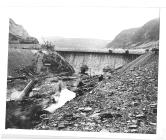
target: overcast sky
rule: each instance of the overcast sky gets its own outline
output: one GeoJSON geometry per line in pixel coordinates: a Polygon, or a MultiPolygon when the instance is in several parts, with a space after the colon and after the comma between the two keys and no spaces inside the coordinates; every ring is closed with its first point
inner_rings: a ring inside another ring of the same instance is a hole
{"type": "Polygon", "coordinates": [[[54,36],[70,38],[96,38],[100,39],[113,40],[116,35],[121,31],[125,29],[137,27],[141,26],[150,20],[159,17],[159,8],[121,8],[99,7],[33,7],[29,8],[23,7],[18,7],[16,8],[10,8],[9,14],[9,18],[12,18],[17,24],[21,24],[28,32],[32,36],[37,37],[41,41],[42,37],[54,36]]]}

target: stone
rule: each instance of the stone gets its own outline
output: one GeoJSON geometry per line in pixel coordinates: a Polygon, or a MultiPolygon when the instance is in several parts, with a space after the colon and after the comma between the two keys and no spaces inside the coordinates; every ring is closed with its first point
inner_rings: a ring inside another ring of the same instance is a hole
{"type": "Polygon", "coordinates": [[[64,123],[60,123],[59,125],[58,123],[58,129],[61,129],[66,128],[65,124],[64,123]]]}
{"type": "Polygon", "coordinates": [[[133,129],[129,131],[132,133],[137,133],[139,131],[137,129],[133,129]]]}
{"type": "Polygon", "coordinates": [[[157,108],[154,108],[153,111],[153,113],[157,113],[157,108]]]}
{"type": "Polygon", "coordinates": [[[89,116],[91,118],[98,118],[100,114],[101,113],[95,113],[89,116]]]}
{"type": "Polygon", "coordinates": [[[128,130],[124,130],[124,133],[128,133],[129,131],[128,130]]]}
{"type": "Polygon", "coordinates": [[[100,132],[103,133],[110,133],[108,130],[103,128],[103,130],[102,128],[100,132]]]}
{"type": "Polygon", "coordinates": [[[141,79],[141,77],[136,77],[136,79],[141,79]]]}
{"type": "Polygon", "coordinates": [[[119,107],[117,107],[118,112],[121,108],[119,107]]]}
{"type": "Polygon", "coordinates": [[[101,122],[104,123],[108,122],[108,120],[104,118],[105,119],[101,119],[101,122]]]}
{"type": "Polygon", "coordinates": [[[102,113],[104,114],[100,114],[101,119],[108,118],[113,118],[113,115],[110,113],[102,113]]]}
{"type": "Polygon", "coordinates": [[[137,125],[131,125],[127,128],[132,129],[134,129],[138,127],[137,125]]]}
{"type": "Polygon", "coordinates": [[[40,88],[33,88],[32,91],[35,92],[39,92],[40,88]]]}
{"type": "Polygon", "coordinates": [[[144,111],[146,111],[146,108],[141,109],[144,111]]]}
{"type": "Polygon", "coordinates": [[[53,127],[57,127],[59,125],[56,123],[51,123],[51,125],[49,126],[53,127]]]}
{"type": "Polygon", "coordinates": [[[150,122],[149,124],[155,126],[158,124],[150,122]]]}
{"type": "Polygon", "coordinates": [[[155,104],[150,104],[150,107],[153,108],[157,108],[157,103],[153,103],[155,104]]]}
{"type": "Polygon", "coordinates": [[[80,114],[83,116],[86,116],[86,113],[81,112],[80,114]]]}
{"type": "Polygon", "coordinates": [[[91,126],[95,126],[95,123],[91,122],[87,122],[86,125],[91,126]]]}
{"type": "Polygon", "coordinates": [[[135,124],[137,124],[138,121],[137,120],[133,120],[131,121],[135,124]]]}
{"type": "Polygon", "coordinates": [[[85,125],[84,130],[90,131],[94,129],[94,128],[90,126],[86,126],[85,125]]]}
{"type": "Polygon", "coordinates": [[[113,116],[116,118],[122,117],[122,115],[118,113],[114,113],[113,116]]]}
{"type": "Polygon", "coordinates": [[[78,124],[74,124],[75,127],[78,127],[80,125],[78,124]]]}
{"type": "Polygon", "coordinates": [[[137,102],[132,102],[133,106],[138,106],[140,104],[137,102]]]}
{"type": "Polygon", "coordinates": [[[128,113],[128,117],[131,117],[132,115],[132,113],[128,113]]]}
{"type": "Polygon", "coordinates": [[[90,107],[86,107],[84,108],[79,108],[78,110],[82,112],[89,112],[93,109],[90,107]]]}
{"type": "Polygon", "coordinates": [[[132,91],[133,88],[131,87],[127,89],[129,90],[127,91],[132,91]]]}
{"type": "Polygon", "coordinates": [[[64,120],[73,121],[77,120],[78,117],[73,115],[74,114],[67,114],[69,115],[64,115],[63,118],[64,120]]]}
{"type": "Polygon", "coordinates": [[[143,114],[140,114],[136,115],[136,118],[144,118],[146,116],[143,114]]]}

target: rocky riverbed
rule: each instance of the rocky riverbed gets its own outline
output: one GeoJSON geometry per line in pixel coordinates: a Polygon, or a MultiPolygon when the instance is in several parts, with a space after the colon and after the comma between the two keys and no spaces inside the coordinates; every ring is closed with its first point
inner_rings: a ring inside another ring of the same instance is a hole
{"type": "MultiPolygon", "coordinates": [[[[7,102],[7,111],[6,124],[7,128],[13,128],[45,130],[72,131],[109,132],[114,133],[141,133],[152,134],[156,133],[157,119],[157,100],[158,78],[158,54],[152,53],[141,57],[142,61],[138,57],[139,63],[132,64],[123,71],[116,71],[112,74],[107,73],[103,80],[103,78],[99,76],[78,75],[68,76],[63,76],[59,77],[66,85],[68,89],[75,92],[77,96],[72,100],[67,102],[60,108],[56,109],[53,114],[43,110],[45,105],[51,105],[50,98],[55,93],[57,80],[57,76],[50,75],[50,76],[43,79],[37,83],[30,93],[30,96],[21,101],[11,101],[7,102]]],[[[24,82],[20,84],[19,89],[22,88],[21,84],[25,85],[29,81],[24,79],[24,82]]],[[[14,83],[18,86],[17,79],[14,83]]]]}
{"type": "Polygon", "coordinates": [[[94,132],[105,131],[115,133],[141,133],[152,134],[156,133],[157,107],[157,98],[158,76],[158,54],[151,54],[151,57],[131,69],[129,68],[121,75],[117,73],[109,76],[101,82],[97,82],[93,89],[85,90],[84,91],[83,95],[78,97],[67,103],[62,107],[58,109],[52,114],[44,116],[43,121],[34,127],[34,129],[48,129],[68,131],[96,131],[94,132]]]}

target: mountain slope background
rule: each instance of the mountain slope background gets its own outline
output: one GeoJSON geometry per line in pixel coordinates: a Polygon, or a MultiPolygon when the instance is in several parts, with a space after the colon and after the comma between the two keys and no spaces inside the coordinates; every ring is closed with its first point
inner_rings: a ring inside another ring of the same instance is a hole
{"type": "Polygon", "coordinates": [[[131,47],[139,46],[139,45],[154,41],[158,41],[159,39],[159,30],[160,22],[159,18],[151,20],[150,21],[146,23],[142,26],[138,28],[135,28],[124,30],[117,35],[112,42],[110,42],[107,46],[107,48],[123,48],[123,49],[131,47]]]}
{"type": "Polygon", "coordinates": [[[81,49],[79,48],[92,49],[99,49],[106,48],[107,44],[111,41],[109,40],[94,39],[86,38],[70,38],[54,37],[47,37],[43,39],[46,40],[50,42],[55,45],[55,48],[68,48],[79,49],[77,48],[81,49]]]}
{"type": "Polygon", "coordinates": [[[21,43],[25,44],[23,43],[28,44],[26,43],[31,44],[37,44],[39,43],[37,39],[38,38],[33,37],[32,38],[24,28],[23,26],[15,23],[13,19],[10,18],[9,21],[9,43],[21,43]]]}

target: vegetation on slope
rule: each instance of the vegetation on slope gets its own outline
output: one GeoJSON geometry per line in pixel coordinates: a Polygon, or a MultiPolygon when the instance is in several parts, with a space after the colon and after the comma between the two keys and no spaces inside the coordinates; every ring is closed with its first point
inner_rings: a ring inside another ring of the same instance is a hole
{"type": "Polygon", "coordinates": [[[74,73],[74,69],[73,68],[62,56],[55,52],[49,51],[46,52],[48,53],[43,53],[42,51],[38,51],[22,49],[17,49],[9,48],[8,57],[8,76],[15,76],[13,77],[21,76],[27,70],[31,73],[37,73],[48,72],[48,71],[51,73],[60,73],[64,72],[69,73],[74,73]]]}
{"type": "Polygon", "coordinates": [[[150,21],[145,24],[141,27],[140,28],[136,28],[125,30],[121,32],[116,36],[114,40],[107,45],[107,48],[127,48],[131,46],[135,46],[139,45],[153,41],[158,41],[159,39],[159,19],[154,19],[150,21]]]}

